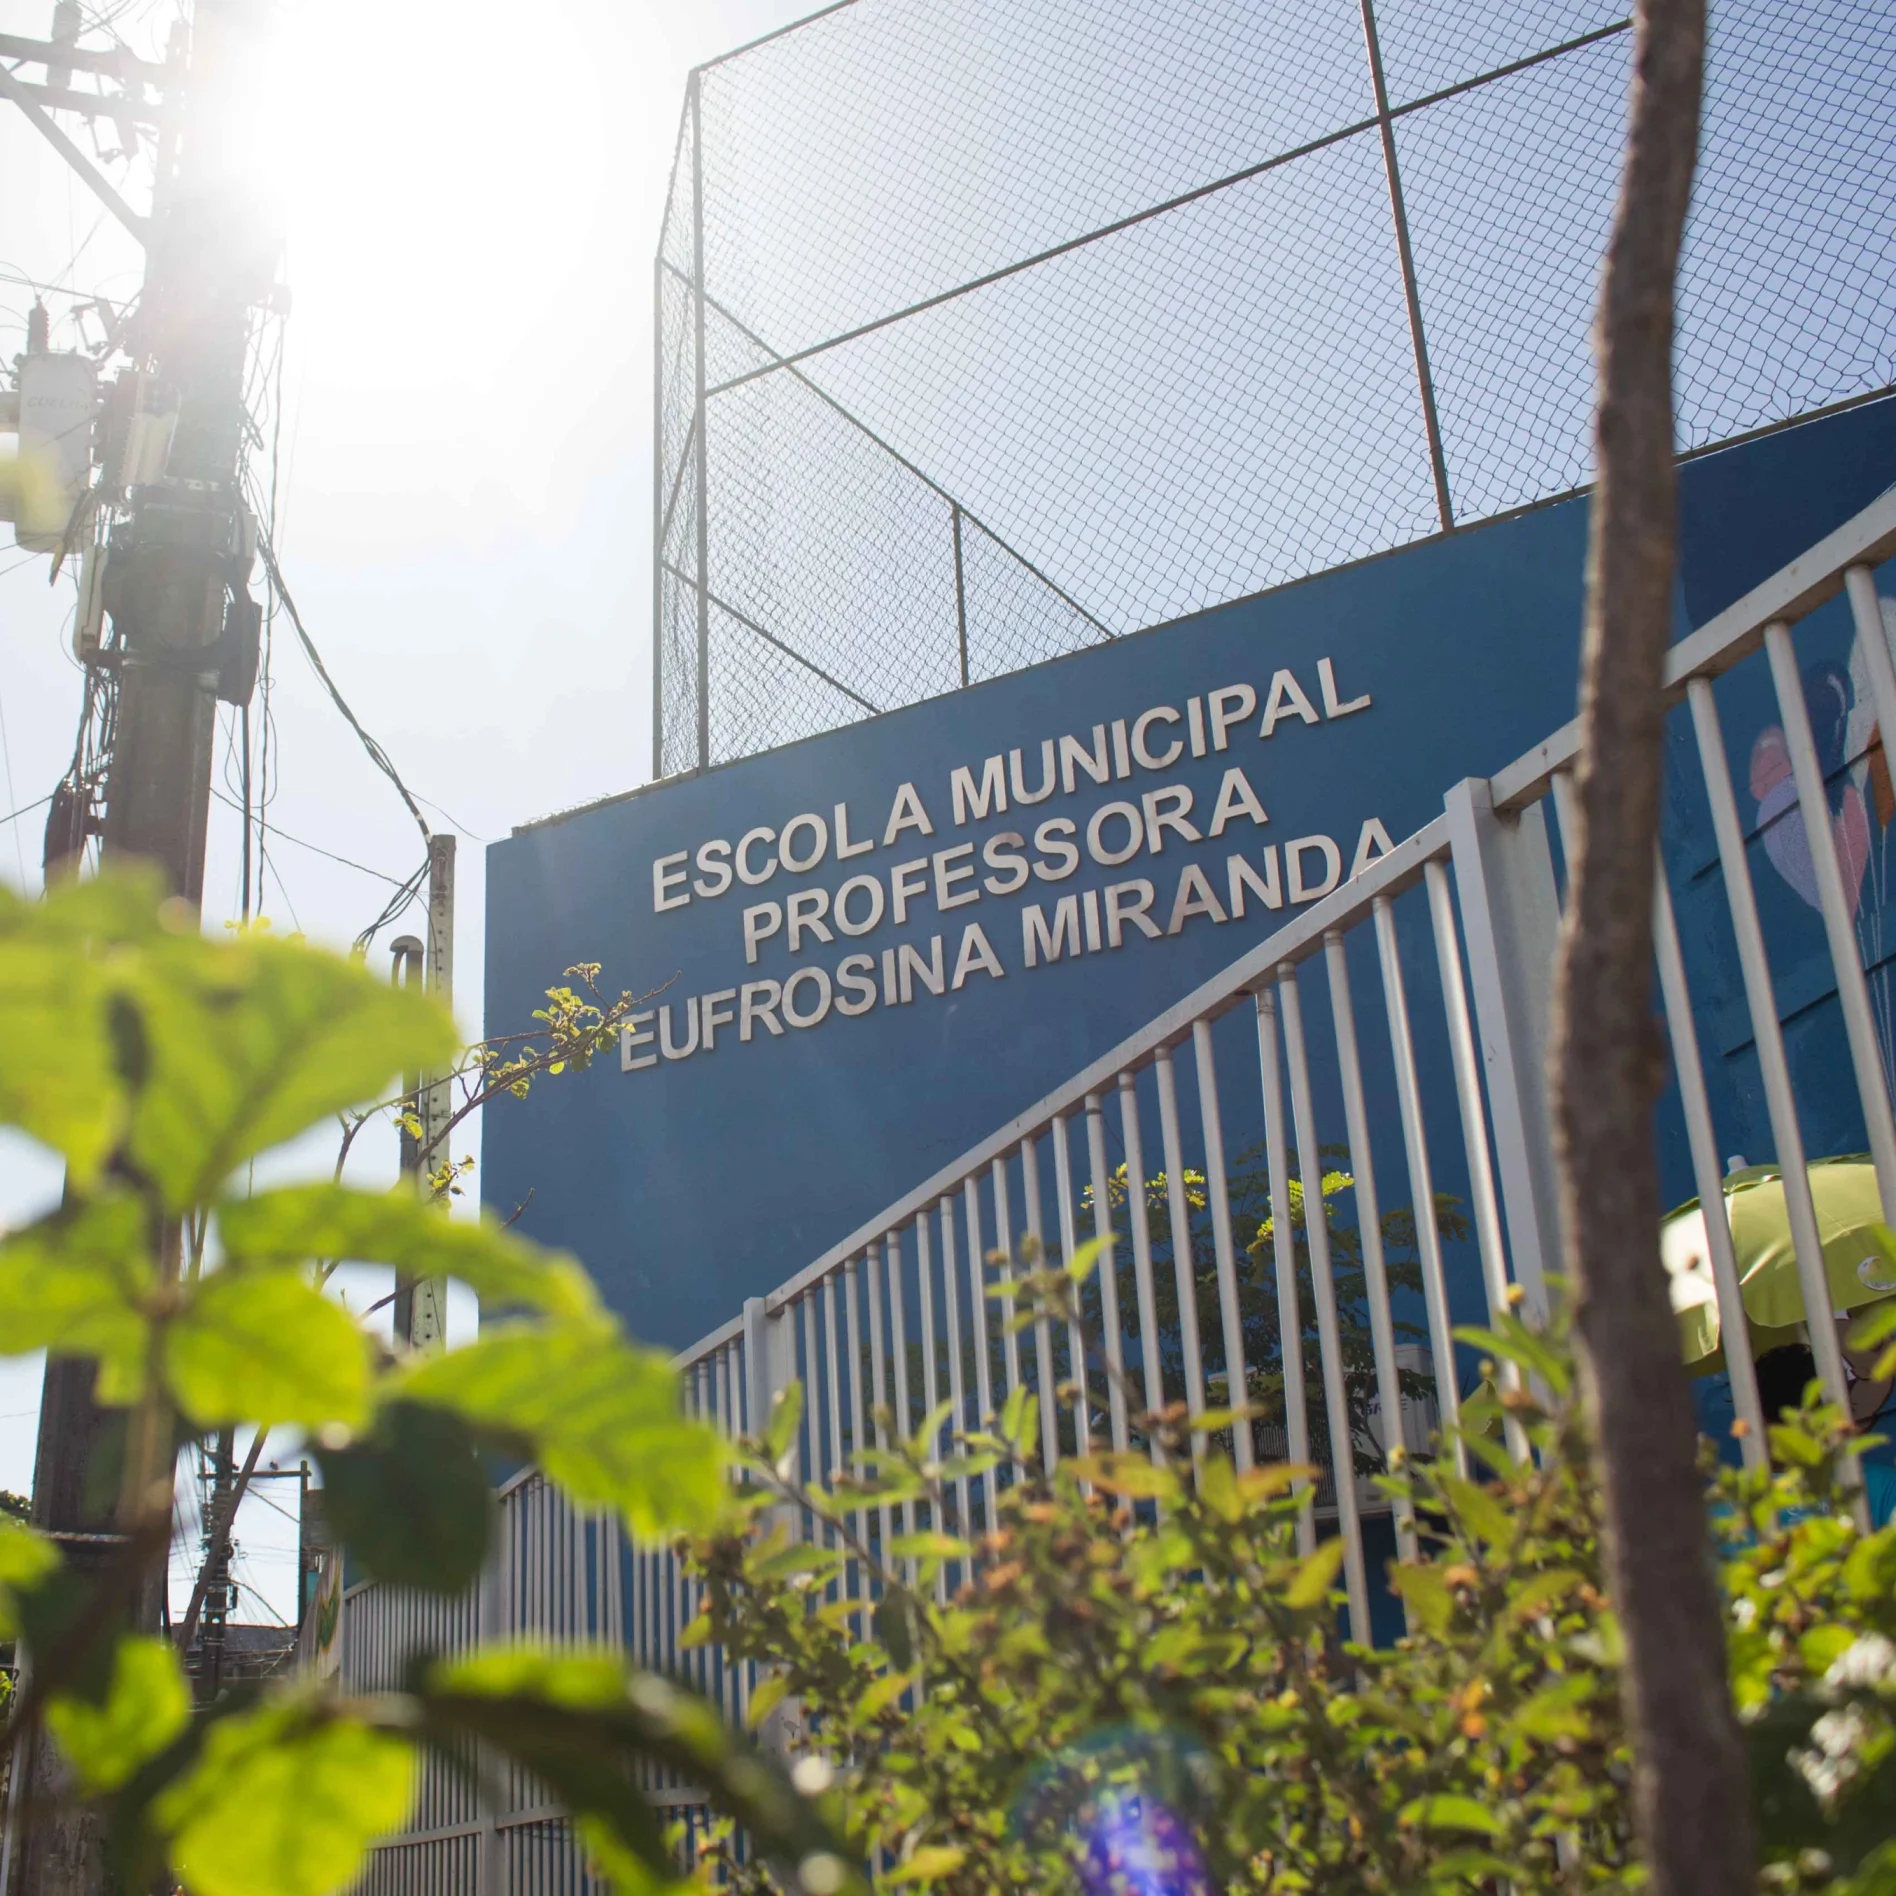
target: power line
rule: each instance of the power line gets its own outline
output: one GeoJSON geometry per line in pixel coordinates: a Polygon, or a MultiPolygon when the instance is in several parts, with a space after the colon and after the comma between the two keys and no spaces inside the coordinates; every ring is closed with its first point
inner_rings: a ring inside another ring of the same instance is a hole
{"type": "Polygon", "coordinates": [[[339,711],[357,735],[371,761],[391,780],[420,830],[425,843],[432,841],[431,832],[414,798],[390,758],[377,741],[366,731],[336,686],[303,623],[296,604],[285,586],[267,528],[259,528],[259,551],[273,590],[288,616],[311,665],[339,711]]]}
{"type": "Polygon", "coordinates": [[[55,792],[50,792],[34,802],[20,808],[5,817],[0,817],[0,826],[12,823],[50,802],[55,792]]]}
{"type": "Polygon", "coordinates": [[[432,859],[432,851],[406,883],[400,885],[383,910],[354,940],[355,953],[364,954],[378,932],[399,917],[418,897],[421,887],[429,878],[432,859]]]}
{"type": "MultiPolygon", "coordinates": [[[[277,826],[272,832],[274,836],[379,880],[399,890],[409,886],[394,877],[297,837],[277,826]]],[[[211,795],[228,807],[241,812],[243,805],[212,785],[211,795]]]]}

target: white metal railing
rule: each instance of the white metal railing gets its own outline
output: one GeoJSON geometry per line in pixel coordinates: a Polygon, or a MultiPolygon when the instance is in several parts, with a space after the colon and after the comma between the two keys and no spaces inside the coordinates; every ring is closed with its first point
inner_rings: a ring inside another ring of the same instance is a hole
{"type": "MultiPolygon", "coordinates": [[[[762,1425],[775,1390],[800,1377],[807,1395],[797,1454],[825,1482],[863,1445],[950,1402],[950,1428],[972,1426],[1024,1382],[1044,1392],[1070,1382],[1084,1399],[1040,1405],[1045,1456],[1136,1444],[1128,1403],[1105,1369],[1127,1376],[1147,1408],[1248,1389],[1246,1333],[1277,1329],[1282,1418],[1233,1432],[1235,1457],[1328,1461],[1317,1509],[1343,1538],[1351,1628],[1373,1624],[1366,1521],[1385,1506],[1354,1465],[1391,1445],[1390,1416],[1413,1447],[1459,1407],[1438,1193],[1447,1182],[1465,1201],[1490,1312],[1517,1286],[1530,1313],[1543,1311],[1559,1244],[1544,1069],[1558,900],[1556,854],[1578,735],[1570,724],[1491,779],[1456,784],[1438,817],[773,1290],[679,1356],[689,1406],[733,1433],[762,1425]],[[1342,1146],[1354,1202],[1369,1353],[1354,1419],[1330,1229],[1322,1216],[1305,1221],[1317,1389],[1305,1386],[1303,1291],[1279,1220],[1242,1253],[1229,1188],[1235,1135],[1255,1133],[1270,1206],[1321,1202],[1326,1147],[1342,1146]],[[998,1334],[1008,1272],[1023,1236],[1060,1255],[1123,1226],[1098,1270],[1094,1332],[998,1334]],[[1427,1352],[1399,1344],[1381,1224],[1390,1205],[1411,1207],[1427,1352]],[[1115,1216],[1108,1140],[1116,1138],[1135,1203],[1154,1156],[1164,1179],[1153,1220],[1171,1265],[1163,1269],[1145,1218],[1115,1216]],[[1436,1126],[1424,1068],[1451,1080],[1453,1126],[1436,1126]],[[1403,1357],[1428,1364],[1433,1401],[1404,1400],[1403,1357]],[[1208,1264],[1211,1291],[1199,1310],[1197,1273],[1208,1264]]],[[[1896,1221],[1896,1122],[1794,652],[1795,622],[1847,591],[1880,729],[1896,732],[1896,682],[1871,569],[1896,552],[1896,492],[1890,492],[1672,649],[1665,681],[1691,725],[1808,1310],[1829,1312],[1803,1137],[1712,681],[1764,650],[1790,754],[1857,1091],[1887,1215],[1896,1221]]],[[[619,1637],[641,1663],[686,1678],[742,1719],[753,1681],[715,1649],[680,1646],[694,1604],[669,1552],[620,1548],[605,1534],[585,1611],[554,1589],[500,1588],[495,1631],[619,1637]],[[600,1607],[620,1586],[623,1623],[600,1607]]],[[[1695,1185],[1705,1206],[1721,1205],[1723,1173],[1667,874],[1654,879],[1658,973],[1695,1185]]],[[[1707,1219],[1721,1325],[1747,1457],[1766,1453],[1728,1225],[1707,1219]]],[[[534,1476],[508,1495],[508,1571],[543,1573],[577,1516],[534,1476]],[[515,1497],[544,1494],[538,1516],[515,1497]]],[[[360,1588],[347,1602],[347,1650],[395,1651],[432,1636],[397,1596],[360,1588]]],[[[412,1836],[383,1850],[370,1889],[416,1895],[456,1889],[445,1847],[412,1836]],[[416,1865],[408,1880],[386,1880],[397,1858],[416,1865]]],[[[563,1869],[487,1858],[484,1896],[581,1888],[577,1858],[561,1843],[563,1869]]],[[[977,1528],[993,1506],[992,1475],[956,1482],[942,1524],[977,1528]]],[[[1809,1327],[1820,1376],[1839,1400],[1846,1380],[1833,1325],[1809,1327]]],[[[488,1818],[495,1836],[552,1813],[488,1818]]],[[[851,1565],[837,1584],[860,1597],[868,1580],[851,1565]]],[[[1389,1522],[1395,1551],[1413,1545],[1407,1522],[1389,1522]]],[[[925,1505],[902,1505],[902,1528],[925,1524],[925,1505]]],[[[896,1523],[880,1515],[861,1525],[885,1541],[896,1523]]],[[[654,1798],[685,1805],[690,1793],[654,1784],[654,1798]]],[[[451,1828],[426,1800],[416,1825],[451,1828]]]]}

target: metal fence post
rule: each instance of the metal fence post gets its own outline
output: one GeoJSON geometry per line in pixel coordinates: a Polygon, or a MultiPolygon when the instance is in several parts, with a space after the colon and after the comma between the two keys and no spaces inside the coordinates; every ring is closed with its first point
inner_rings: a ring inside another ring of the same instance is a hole
{"type": "MultiPolygon", "coordinates": [[[[761,1437],[769,1428],[776,1397],[798,1378],[794,1304],[770,1313],[763,1298],[746,1298],[743,1308],[744,1403],[751,1434],[761,1437]]],[[[786,1756],[804,1748],[807,1729],[801,1701],[787,1697],[764,1720],[758,1734],[763,1746],[786,1756]]],[[[771,1508],[764,1525],[781,1525],[787,1538],[797,1538],[797,1519],[788,1505],[771,1508]]],[[[801,1479],[801,1429],[794,1433],[786,1453],[792,1479],[801,1479]]]]}
{"type": "Polygon", "coordinates": [[[1454,527],[1451,495],[1427,346],[1421,305],[1376,20],[1372,0],[1361,0],[1361,13],[1388,186],[1401,275],[1403,281],[1439,521],[1445,531],[1454,527]]]}
{"type": "Polygon", "coordinates": [[[1553,964],[1561,915],[1543,809],[1537,804],[1514,816],[1495,812],[1488,780],[1470,778],[1453,787],[1445,800],[1461,917],[1514,1278],[1526,1292],[1530,1314],[1544,1320],[1547,1308],[1545,1277],[1561,1260],[1557,1192],[1546,1069],[1551,1017],[1553,964]]]}
{"type": "MultiPolygon", "coordinates": [[[[776,1396],[797,1379],[796,1340],[793,1318],[788,1311],[768,1312],[764,1298],[747,1298],[743,1307],[745,1411],[751,1433],[760,1436],[768,1429],[776,1396]]],[[[798,1452],[796,1473],[800,1476],[801,1458],[798,1452]]],[[[796,1454],[799,1443],[792,1441],[791,1452],[796,1454]]]]}
{"type": "Polygon", "coordinates": [[[701,71],[694,71],[689,82],[692,131],[692,221],[694,313],[694,395],[693,448],[696,464],[696,565],[697,767],[703,769],[710,765],[709,656],[708,490],[707,411],[705,342],[706,278],[704,235],[704,163],[701,71]]]}
{"type": "Polygon", "coordinates": [[[951,502],[951,513],[956,614],[960,682],[965,688],[971,680],[967,625],[963,541],[963,518],[960,504],[951,502]]]}
{"type": "MultiPolygon", "coordinates": [[[[477,1789],[477,1812],[480,1826],[477,1871],[479,1896],[508,1896],[507,1864],[500,1822],[506,1812],[501,1809],[495,1787],[509,1783],[512,1776],[504,1759],[485,1746],[477,1789]]],[[[475,1611],[478,1646],[500,1645],[508,1631],[503,1624],[502,1569],[509,1530],[503,1515],[503,1527],[478,1578],[475,1611]]]]}

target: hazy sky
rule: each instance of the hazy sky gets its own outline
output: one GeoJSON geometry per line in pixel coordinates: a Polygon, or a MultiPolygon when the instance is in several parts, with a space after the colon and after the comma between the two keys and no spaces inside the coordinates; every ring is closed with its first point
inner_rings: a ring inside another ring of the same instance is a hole
{"type": "MultiPolygon", "coordinates": [[[[258,116],[257,166],[280,190],[288,239],[279,549],[286,578],[338,684],[441,826],[460,833],[457,1008],[470,1035],[479,1030],[484,892],[480,842],[551,810],[631,787],[646,777],[650,733],[649,556],[651,262],[687,68],[813,9],[787,0],[549,0],[531,9],[471,0],[281,0],[276,78],[258,116]]],[[[380,911],[390,885],[287,840],[291,836],[401,881],[420,861],[420,839],[391,788],[369,765],[279,621],[274,696],[277,756],[267,908],[274,925],[344,945],[380,911]]],[[[21,349],[35,281],[122,299],[139,283],[140,255],[14,108],[0,101],[0,357],[21,349]]],[[[64,770],[73,745],[81,677],[66,648],[72,588],[47,589],[48,559],[19,554],[0,526],[0,816],[45,795],[64,770]]],[[[0,1360],[0,1488],[29,1488],[40,1364],[0,1360]]],[[[58,1171],[17,1142],[0,1148],[0,1216],[15,1222],[57,1195],[58,1171]]],[[[212,929],[237,910],[239,818],[213,803],[205,907],[212,929]]],[[[137,50],[159,51],[177,0],[92,0],[137,50]]],[[[36,889],[44,811],[0,828],[0,878],[36,889]]],[[[289,1521],[249,1507],[238,1531],[254,1567],[295,1542],[289,1521]]],[[[0,30],[43,37],[52,0],[0,0],[0,30]]],[[[394,1175],[393,1135],[364,1134],[359,1183],[394,1175]]],[[[76,346],[72,296],[47,294],[56,348],[76,346]]]]}

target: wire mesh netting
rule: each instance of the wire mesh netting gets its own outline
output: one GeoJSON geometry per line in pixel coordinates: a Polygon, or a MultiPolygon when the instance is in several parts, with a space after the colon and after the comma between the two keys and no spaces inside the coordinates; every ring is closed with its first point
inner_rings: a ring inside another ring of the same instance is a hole
{"type": "MultiPolygon", "coordinates": [[[[853,0],[698,72],[689,89],[657,265],[659,774],[728,760],[1572,490],[1589,479],[1592,303],[1617,180],[1631,33],[1614,0],[853,0]]],[[[1680,282],[1679,445],[1697,449],[1888,388],[1896,378],[1896,178],[1881,160],[1880,103],[1896,70],[1896,14],[1880,3],[1721,0],[1713,11],[1700,175],[1680,282]]]]}

